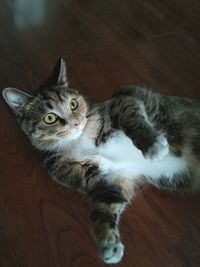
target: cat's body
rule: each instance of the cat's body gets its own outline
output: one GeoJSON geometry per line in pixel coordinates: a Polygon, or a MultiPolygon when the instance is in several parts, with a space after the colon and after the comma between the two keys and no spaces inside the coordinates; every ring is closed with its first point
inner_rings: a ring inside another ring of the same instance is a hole
{"type": "Polygon", "coordinates": [[[46,169],[54,180],[62,185],[72,188],[87,195],[91,204],[91,218],[97,247],[101,258],[107,263],[116,263],[120,261],[123,255],[124,248],[120,240],[118,229],[118,224],[120,215],[126,205],[138,191],[141,185],[148,183],[164,189],[189,191],[194,190],[200,185],[200,104],[193,100],[185,98],[162,96],[142,88],[130,86],[122,89],[116,93],[108,100],[98,103],[88,103],[75,91],[67,86],[64,60],[60,60],[48,81],[32,95],[25,94],[15,89],[5,89],[3,94],[6,100],[16,113],[20,124],[23,130],[42,155],[46,169]]]}
{"type": "Polygon", "coordinates": [[[145,158],[140,150],[133,144],[131,139],[125,135],[123,131],[119,130],[114,130],[109,136],[106,143],[100,143],[97,147],[94,139],[87,136],[83,133],[77,140],[73,140],[71,144],[65,144],[63,143],[60,149],[59,154],[73,162],[82,162],[93,161],[98,165],[99,171],[104,177],[104,178],[108,183],[120,176],[124,179],[134,180],[135,178],[143,176],[150,182],[157,182],[162,176],[172,181],[174,177],[178,175],[183,176],[189,172],[189,168],[187,166],[187,162],[182,158],[169,153],[164,159],[157,161],[151,161],[145,158]]]}

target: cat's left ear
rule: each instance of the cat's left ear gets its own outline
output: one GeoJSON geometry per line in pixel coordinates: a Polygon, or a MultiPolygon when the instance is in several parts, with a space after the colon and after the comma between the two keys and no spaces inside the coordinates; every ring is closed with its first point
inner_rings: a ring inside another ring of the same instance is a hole
{"type": "Polygon", "coordinates": [[[16,114],[20,114],[20,112],[22,109],[24,105],[31,101],[32,97],[31,95],[27,93],[22,91],[15,88],[12,88],[8,87],[10,88],[5,88],[2,93],[3,96],[7,103],[12,109],[16,114]]]}
{"type": "Polygon", "coordinates": [[[57,86],[68,85],[67,79],[66,68],[66,64],[64,59],[63,58],[59,58],[52,72],[48,78],[41,86],[41,88],[44,87],[49,88],[47,87],[53,86],[57,86]]]}

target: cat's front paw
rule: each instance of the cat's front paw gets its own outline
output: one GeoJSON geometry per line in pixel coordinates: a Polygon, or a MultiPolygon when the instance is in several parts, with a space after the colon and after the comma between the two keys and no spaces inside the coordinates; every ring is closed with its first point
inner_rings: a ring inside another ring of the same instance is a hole
{"type": "Polygon", "coordinates": [[[159,135],[156,139],[156,140],[152,147],[149,148],[147,152],[144,153],[144,156],[147,160],[152,161],[159,161],[163,159],[168,155],[169,151],[169,145],[167,139],[163,136],[165,135],[159,135]]]}
{"type": "Polygon", "coordinates": [[[118,230],[113,228],[109,228],[104,232],[104,236],[103,238],[99,240],[99,255],[100,257],[105,263],[110,264],[114,264],[120,262],[123,256],[124,252],[124,246],[119,240],[119,235],[118,230]]]}

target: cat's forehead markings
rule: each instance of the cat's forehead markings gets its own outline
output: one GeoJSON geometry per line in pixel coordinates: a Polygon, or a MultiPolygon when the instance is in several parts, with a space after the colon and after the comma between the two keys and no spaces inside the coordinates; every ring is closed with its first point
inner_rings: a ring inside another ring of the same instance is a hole
{"type": "Polygon", "coordinates": [[[56,106],[53,108],[53,112],[62,118],[63,118],[69,115],[70,111],[67,104],[65,103],[60,103],[60,104],[56,106]]]}
{"type": "Polygon", "coordinates": [[[46,109],[53,110],[53,105],[50,100],[46,100],[48,101],[45,101],[45,106],[48,108],[46,109]]]}
{"type": "Polygon", "coordinates": [[[56,91],[49,91],[48,93],[48,97],[53,101],[56,103],[59,103],[61,100],[60,96],[57,92],[56,94],[56,91]]]}

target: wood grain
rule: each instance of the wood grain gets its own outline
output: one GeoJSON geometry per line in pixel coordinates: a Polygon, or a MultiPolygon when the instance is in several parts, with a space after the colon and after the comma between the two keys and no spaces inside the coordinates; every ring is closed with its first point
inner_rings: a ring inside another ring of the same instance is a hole
{"type": "MultiPolygon", "coordinates": [[[[67,59],[69,83],[91,98],[102,99],[109,97],[114,89],[123,84],[140,84],[155,88],[157,91],[168,94],[200,97],[200,45],[200,6],[198,1],[192,0],[175,1],[133,0],[96,0],[92,1],[86,0],[66,0],[50,1],[27,0],[25,5],[20,5],[23,1],[1,0],[0,5],[0,90],[7,86],[33,90],[47,77],[57,59],[61,55],[67,59]]],[[[17,125],[11,111],[1,97],[0,105],[0,267],[36,267],[53,267],[104,266],[98,259],[90,233],[88,204],[86,200],[79,195],[53,183],[41,168],[37,155],[17,125]]],[[[179,195],[163,193],[151,188],[147,190],[135,199],[122,216],[121,225],[122,238],[126,248],[124,259],[118,266],[136,267],[200,267],[200,195],[179,195]]]]}

